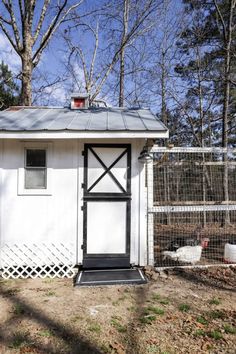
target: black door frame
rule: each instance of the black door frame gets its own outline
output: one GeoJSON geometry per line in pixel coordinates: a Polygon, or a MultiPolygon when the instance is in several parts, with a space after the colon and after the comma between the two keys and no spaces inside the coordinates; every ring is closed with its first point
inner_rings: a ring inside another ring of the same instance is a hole
{"type": "Polygon", "coordinates": [[[131,144],[108,144],[93,143],[89,144],[84,144],[84,190],[83,201],[84,201],[83,212],[83,268],[101,268],[130,267],[130,232],[131,224],[130,226],[131,218],[131,144]],[[119,202],[121,201],[126,202],[126,254],[87,254],[87,203],[92,202],[119,202]],[[104,171],[100,177],[88,189],[88,151],[90,150],[103,167],[104,171]],[[106,166],[93,149],[97,147],[106,148],[124,148],[124,151],[110,166],[106,166]],[[127,179],[126,190],[122,187],[110,170],[126,153],[127,155],[127,179]],[[109,174],[121,191],[120,193],[110,193],[92,192],[93,187],[107,174],[109,174]]]}

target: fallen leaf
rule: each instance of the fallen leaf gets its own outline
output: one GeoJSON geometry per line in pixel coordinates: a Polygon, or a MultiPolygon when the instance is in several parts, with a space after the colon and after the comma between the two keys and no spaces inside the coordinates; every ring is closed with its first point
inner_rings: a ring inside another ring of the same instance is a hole
{"type": "Polygon", "coordinates": [[[111,343],[110,346],[111,349],[115,350],[115,353],[118,354],[126,354],[124,347],[119,343],[117,342],[113,342],[115,343],[111,343]]]}

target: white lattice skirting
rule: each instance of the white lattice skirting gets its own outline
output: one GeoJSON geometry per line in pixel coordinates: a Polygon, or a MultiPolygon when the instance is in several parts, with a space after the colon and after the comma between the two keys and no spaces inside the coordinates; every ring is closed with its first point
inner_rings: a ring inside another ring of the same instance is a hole
{"type": "Polygon", "coordinates": [[[71,278],[75,275],[74,269],[74,264],[75,254],[74,256],[75,245],[58,243],[44,243],[38,244],[14,244],[12,245],[8,244],[2,245],[0,255],[0,262],[2,270],[1,276],[5,279],[14,278],[35,278],[37,277],[44,278],[48,277],[53,278],[57,277],[62,278],[64,277],[71,278]]]}

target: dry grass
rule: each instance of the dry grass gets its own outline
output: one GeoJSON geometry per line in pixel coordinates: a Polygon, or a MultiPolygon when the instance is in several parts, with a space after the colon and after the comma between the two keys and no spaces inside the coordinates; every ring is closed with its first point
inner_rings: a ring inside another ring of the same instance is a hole
{"type": "Polygon", "coordinates": [[[217,269],[215,278],[212,270],[201,273],[194,271],[184,272],[170,275],[167,280],[160,278],[156,281],[142,286],[119,286],[84,288],[73,288],[71,280],[28,280],[0,281],[0,354],[18,353],[57,354],[109,353],[116,354],[137,354],[160,353],[164,354],[194,353],[198,354],[213,353],[235,353],[236,325],[236,311],[234,287],[236,276],[235,269],[227,273],[227,283],[225,278],[225,271],[217,269]],[[211,279],[218,279],[215,283],[211,279]]]}

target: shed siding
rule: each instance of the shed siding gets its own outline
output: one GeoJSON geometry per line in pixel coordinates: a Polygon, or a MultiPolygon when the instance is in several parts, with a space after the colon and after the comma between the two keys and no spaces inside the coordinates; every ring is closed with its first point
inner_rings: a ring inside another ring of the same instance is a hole
{"type": "Polygon", "coordinates": [[[52,177],[53,181],[53,188],[52,195],[48,196],[40,195],[25,195],[27,196],[18,195],[18,168],[22,167],[22,141],[4,141],[3,146],[1,189],[1,226],[1,240],[2,244],[40,243],[61,242],[75,243],[76,235],[77,205],[77,166],[76,141],[55,141],[53,144],[53,156],[52,161],[53,173],[52,177]]]}
{"type": "MultiPolygon", "coordinates": [[[[100,139],[82,140],[52,140],[52,195],[18,195],[18,169],[23,167],[22,152],[22,140],[0,140],[0,245],[25,244],[49,244],[56,243],[71,244],[73,248],[73,257],[71,261],[75,264],[82,262],[82,253],[81,246],[83,242],[83,213],[81,209],[82,204],[83,192],[81,185],[83,181],[83,161],[82,152],[84,143],[104,142],[100,139]]],[[[145,254],[146,236],[144,207],[145,203],[144,195],[140,195],[140,189],[144,192],[144,178],[143,165],[139,164],[137,158],[144,143],[144,139],[134,139],[130,140],[124,139],[107,139],[105,142],[120,143],[132,143],[132,191],[131,214],[131,263],[145,265],[145,254]]]]}

